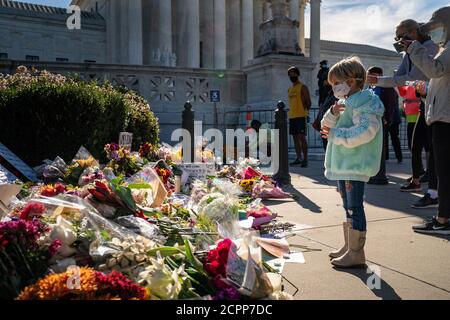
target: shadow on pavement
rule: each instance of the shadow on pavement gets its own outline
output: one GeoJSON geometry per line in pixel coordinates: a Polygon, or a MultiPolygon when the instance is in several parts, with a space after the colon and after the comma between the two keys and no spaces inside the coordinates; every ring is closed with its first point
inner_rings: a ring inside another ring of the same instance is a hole
{"type": "Polygon", "coordinates": [[[312,201],[307,197],[295,188],[294,186],[290,185],[283,190],[292,194],[294,200],[302,207],[314,213],[322,213],[322,208],[312,201]]]}
{"type": "MultiPolygon", "coordinates": [[[[410,206],[422,197],[421,193],[403,193],[399,191],[400,187],[405,183],[404,177],[409,176],[410,166],[404,166],[392,163],[388,163],[387,171],[390,184],[385,186],[370,185],[366,185],[365,203],[378,207],[405,213],[409,215],[422,218],[431,217],[436,214],[436,209],[414,209],[410,206]]],[[[323,185],[329,187],[335,185],[334,181],[325,182],[323,176],[323,172],[321,168],[323,162],[317,161],[310,161],[310,167],[305,169],[291,168],[291,173],[306,177],[312,180],[314,184],[323,185]]],[[[286,191],[291,192],[294,196],[298,204],[304,208],[316,213],[321,213],[322,211],[320,206],[309,199],[293,186],[286,187],[286,191]]],[[[428,186],[427,184],[422,184],[423,190],[426,190],[428,186]]]]}
{"type": "Polygon", "coordinates": [[[402,300],[401,298],[391,286],[380,277],[376,276],[370,269],[339,269],[335,268],[336,271],[340,272],[344,272],[352,275],[360,279],[367,288],[372,291],[374,295],[375,295],[383,300],[402,300]],[[373,286],[373,289],[368,287],[368,285],[373,286]]]}

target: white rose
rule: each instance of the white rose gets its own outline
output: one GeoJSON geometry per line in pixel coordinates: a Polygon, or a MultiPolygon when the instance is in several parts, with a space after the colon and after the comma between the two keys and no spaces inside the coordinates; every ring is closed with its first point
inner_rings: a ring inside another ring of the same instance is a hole
{"type": "Polygon", "coordinates": [[[56,224],[53,228],[50,236],[52,240],[56,240],[56,239],[60,240],[63,244],[72,245],[77,239],[76,233],[73,230],[73,224],[68,221],[61,216],[58,216],[57,219],[56,224]]]}

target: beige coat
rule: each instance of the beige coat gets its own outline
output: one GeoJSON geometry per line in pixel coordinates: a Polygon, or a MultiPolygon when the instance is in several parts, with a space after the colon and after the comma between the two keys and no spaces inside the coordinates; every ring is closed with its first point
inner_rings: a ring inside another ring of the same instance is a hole
{"type": "Polygon", "coordinates": [[[426,102],[426,120],[429,125],[435,122],[443,122],[450,123],[450,41],[440,50],[438,54],[434,57],[428,52],[426,48],[417,41],[414,41],[409,47],[407,51],[410,55],[410,57],[413,62],[424,74],[426,76],[431,79],[426,102]]]}

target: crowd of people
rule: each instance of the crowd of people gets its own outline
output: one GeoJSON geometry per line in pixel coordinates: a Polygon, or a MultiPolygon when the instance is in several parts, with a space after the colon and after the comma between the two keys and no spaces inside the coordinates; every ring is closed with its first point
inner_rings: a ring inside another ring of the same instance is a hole
{"type": "MultiPolygon", "coordinates": [[[[448,140],[450,131],[450,7],[444,7],[435,12],[429,22],[421,24],[411,19],[400,22],[395,31],[395,49],[404,56],[394,76],[385,75],[383,69],[376,66],[366,69],[357,57],[346,58],[329,69],[327,61],[321,61],[319,75],[319,111],[312,127],[321,132],[325,154],[325,176],[330,180],[337,181],[346,214],[346,220],[343,225],[345,245],[339,250],[330,253],[331,263],[338,269],[365,265],[364,250],[367,226],[363,203],[365,184],[379,172],[382,157],[389,158],[388,141],[390,135],[397,162],[402,163],[403,157],[399,135],[402,113],[407,122],[408,144],[411,153],[412,175],[399,190],[403,192],[422,192],[422,183],[429,183],[423,198],[411,205],[415,208],[438,207],[438,215],[412,228],[415,232],[430,234],[450,235],[450,144],[448,140]],[[426,169],[422,163],[423,150],[427,154],[426,169]],[[399,109],[399,98],[404,99],[399,109]]],[[[307,167],[308,161],[306,130],[311,102],[309,90],[299,79],[300,71],[294,66],[287,71],[293,84],[289,89],[289,105],[290,133],[294,138],[297,158],[292,164],[307,167]]]]}

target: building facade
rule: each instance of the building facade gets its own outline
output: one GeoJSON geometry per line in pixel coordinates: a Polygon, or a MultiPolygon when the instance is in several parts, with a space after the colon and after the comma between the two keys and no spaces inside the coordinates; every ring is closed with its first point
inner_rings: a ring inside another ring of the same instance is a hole
{"type": "Polygon", "coordinates": [[[317,88],[316,74],[318,62],[326,58],[332,64],[347,56],[358,55],[366,65],[377,65],[384,68],[386,74],[391,74],[400,62],[400,56],[391,51],[371,46],[320,40],[320,0],[73,0],[72,4],[81,7],[80,23],[81,29],[70,30],[65,23],[72,14],[64,9],[7,0],[0,0],[0,72],[12,73],[17,65],[23,64],[62,73],[77,73],[85,79],[107,80],[130,87],[148,99],[162,126],[162,140],[169,141],[172,130],[180,126],[182,107],[187,100],[192,101],[198,120],[204,121],[206,128],[213,125],[216,118],[222,126],[239,123],[240,112],[246,111],[249,106],[254,110],[265,110],[274,108],[278,100],[287,100],[287,89],[290,84],[285,72],[288,66],[296,64],[302,71],[301,79],[309,86],[313,96],[317,88]],[[311,39],[305,39],[305,7],[311,5],[311,39]],[[221,101],[218,106],[210,101],[210,92],[213,88],[221,91],[221,101]]]}

